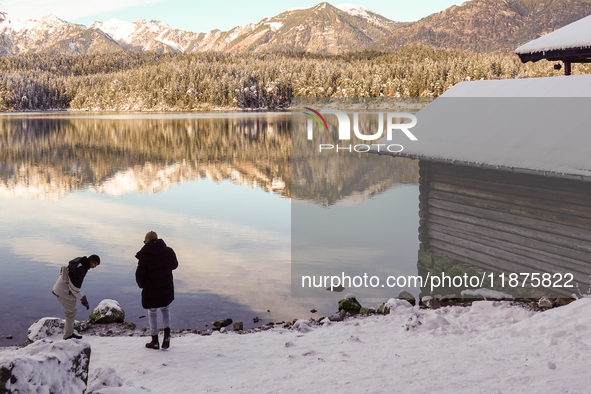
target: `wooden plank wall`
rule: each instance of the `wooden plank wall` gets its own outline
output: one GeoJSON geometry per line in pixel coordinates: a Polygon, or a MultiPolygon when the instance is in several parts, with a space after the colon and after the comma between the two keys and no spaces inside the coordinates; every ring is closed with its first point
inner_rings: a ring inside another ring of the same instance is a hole
{"type": "MultiPolygon", "coordinates": [[[[591,268],[591,184],[580,181],[455,165],[421,161],[419,165],[420,183],[420,221],[419,234],[421,249],[470,264],[489,272],[525,272],[572,273],[583,291],[587,290],[591,268]]],[[[564,289],[561,293],[568,295],[576,293],[576,289],[564,289]]]]}

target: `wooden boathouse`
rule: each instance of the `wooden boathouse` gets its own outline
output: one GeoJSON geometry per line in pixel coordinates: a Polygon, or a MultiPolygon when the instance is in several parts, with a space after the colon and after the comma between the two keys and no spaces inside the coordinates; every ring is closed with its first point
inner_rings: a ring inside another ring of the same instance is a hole
{"type": "MultiPolygon", "coordinates": [[[[587,291],[591,272],[591,110],[591,75],[530,79],[462,82],[417,113],[418,122],[413,131],[418,140],[406,142],[400,155],[419,160],[420,181],[419,273],[436,275],[444,271],[449,275],[503,275],[528,273],[530,280],[521,275],[517,286],[509,286],[506,278],[503,287],[498,279],[492,287],[487,280],[484,286],[520,297],[569,297],[574,293],[587,291]],[[530,281],[533,273],[551,279],[543,284],[530,281]]],[[[422,296],[430,293],[424,288],[422,296]]]]}
{"type": "MultiPolygon", "coordinates": [[[[569,297],[576,289],[561,286],[578,284],[586,290],[591,269],[591,183],[554,177],[507,172],[462,165],[420,160],[420,221],[419,234],[421,253],[420,259],[426,268],[433,265],[438,256],[465,263],[475,271],[500,274],[525,273],[551,274],[552,291],[516,292],[506,282],[504,286],[493,286],[498,290],[523,296],[548,295],[558,294],[569,297]]],[[[527,279],[526,286],[521,286],[522,275],[519,287],[531,288],[531,281],[527,279]]],[[[452,271],[458,271],[457,263],[453,263],[452,271]]],[[[440,270],[451,270],[444,265],[440,270]]]]}

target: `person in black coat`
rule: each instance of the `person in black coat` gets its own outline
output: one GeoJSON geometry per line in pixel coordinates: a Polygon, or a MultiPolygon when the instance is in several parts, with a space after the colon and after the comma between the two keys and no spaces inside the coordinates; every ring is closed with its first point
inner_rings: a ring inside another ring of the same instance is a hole
{"type": "Polygon", "coordinates": [[[138,260],[138,265],[136,271],[136,281],[138,285],[142,290],[142,307],[148,310],[148,314],[152,341],[146,344],[146,348],[159,349],[157,317],[158,308],[161,311],[164,328],[164,336],[162,344],[162,348],[168,348],[170,343],[170,318],[169,305],[174,299],[174,287],[172,271],[178,267],[178,262],[175,254],[172,248],[168,247],[162,239],[159,239],[155,232],[151,231],[146,234],[144,242],[144,247],[135,255],[138,260]]]}

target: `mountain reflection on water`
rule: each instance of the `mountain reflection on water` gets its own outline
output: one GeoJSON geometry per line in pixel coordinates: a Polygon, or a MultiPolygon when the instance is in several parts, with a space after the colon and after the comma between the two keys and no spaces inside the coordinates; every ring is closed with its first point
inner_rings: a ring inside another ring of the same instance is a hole
{"type": "MultiPolygon", "coordinates": [[[[134,277],[136,262],[133,256],[140,249],[145,231],[154,230],[176,251],[181,266],[175,272],[176,298],[172,306],[174,327],[203,329],[215,319],[230,317],[252,328],[252,317],[260,317],[263,322],[311,317],[309,310],[314,308],[324,315],[335,312],[335,301],[292,299],[290,284],[291,229],[290,202],[292,198],[309,201],[318,206],[353,203],[380,194],[397,183],[417,184],[418,170],[412,161],[385,160],[373,170],[366,166],[339,175],[331,165],[321,161],[300,162],[295,170],[316,175],[296,196],[291,196],[291,113],[224,113],[220,114],[146,114],[139,115],[55,114],[3,115],[0,119],[0,262],[3,274],[0,278],[3,294],[12,294],[0,305],[0,337],[14,334],[14,342],[0,339],[0,346],[25,340],[26,328],[43,316],[61,316],[62,312],[50,293],[60,265],[77,256],[98,253],[104,262],[86,278],[83,289],[94,306],[103,298],[117,299],[127,313],[127,320],[146,326],[134,277]],[[317,173],[330,171],[321,183],[317,173]]],[[[84,320],[89,314],[80,308],[77,319],[84,320]]]]}
{"type": "MultiPolygon", "coordinates": [[[[131,115],[109,116],[29,116],[25,117],[7,116],[0,119],[0,197],[42,198],[56,200],[73,191],[88,188],[96,192],[117,195],[131,192],[152,193],[162,191],[177,183],[202,178],[218,181],[228,179],[240,185],[248,185],[291,198],[291,159],[290,114],[246,114],[242,113],[204,116],[135,116],[131,115]]],[[[328,159],[318,159],[296,162],[295,173],[308,181],[294,198],[315,201],[323,205],[330,205],[342,199],[353,196],[365,198],[384,190],[397,183],[418,183],[417,164],[409,160],[388,160],[371,158],[369,163],[359,163],[354,166],[345,158],[340,161],[333,156],[328,159]],[[319,181],[318,174],[327,174],[326,180],[319,181]]]]}
{"type": "Polygon", "coordinates": [[[230,179],[239,184],[247,184],[290,197],[290,185],[289,154],[290,150],[289,115],[241,115],[239,116],[213,116],[193,117],[163,116],[138,117],[129,115],[96,117],[71,116],[51,117],[4,117],[0,119],[0,196],[31,197],[57,199],[72,191],[89,187],[95,191],[118,195],[133,191],[149,193],[161,191],[176,183],[199,178],[206,178],[214,180],[230,179]]]}

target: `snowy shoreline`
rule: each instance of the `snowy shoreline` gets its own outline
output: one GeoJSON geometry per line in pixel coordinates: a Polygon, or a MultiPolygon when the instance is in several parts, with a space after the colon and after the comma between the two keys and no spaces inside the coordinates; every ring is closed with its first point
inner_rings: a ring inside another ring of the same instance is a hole
{"type": "MultiPolygon", "coordinates": [[[[190,333],[174,334],[169,350],[153,350],[144,348],[146,337],[106,337],[85,335],[81,342],[88,343],[92,350],[89,370],[88,393],[154,393],[237,392],[241,393],[314,392],[354,393],[361,392],[389,392],[486,393],[530,392],[545,393],[565,392],[574,393],[587,393],[591,379],[588,373],[589,352],[591,344],[591,299],[584,298],[562,307],[537,312],[503,301],[476,301],[469,307],[452,306],[433,310],[414,307],[404,301],[397,302],[389,315],[348,318],[344,321],[314,327],[302,320],[295,324],[293,329],[273,328],[262,334],[239,335],[232,332],[203,336],[190,333]]],[[[5,358],[14,350],[0,349],[0,357],[5,358]]],[[[60,336],[49,340],[62,343],[60,336]]]]}

